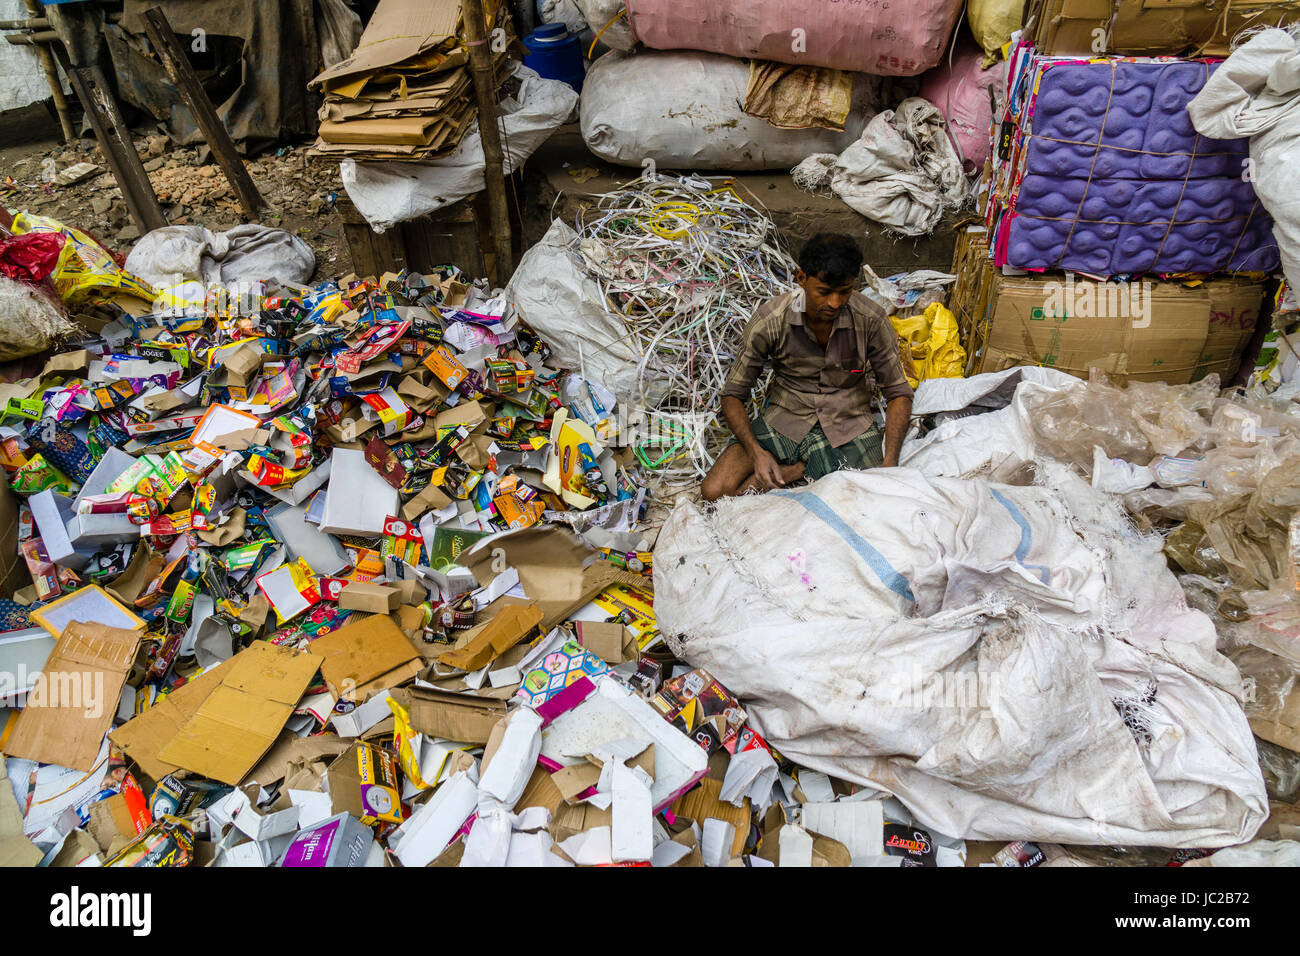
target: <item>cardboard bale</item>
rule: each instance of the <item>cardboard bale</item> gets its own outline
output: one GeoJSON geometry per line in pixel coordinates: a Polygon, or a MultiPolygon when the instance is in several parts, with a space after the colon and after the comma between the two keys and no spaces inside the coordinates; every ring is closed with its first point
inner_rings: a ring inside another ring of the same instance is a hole
{"type": "Polygon", "coordinates": [[[1026,21],[1034,26],[1030,34],[1036,47],[1044,53],[1093,56],[1098,54],[1227,56],[1232,39],[1243,29],[1252,26],[1283,26],[1300,19],[1300,10],[1292,3],[1262,0],[1216,4],[1194,0],[1031,0],[1026,21]],[[1104,50],[1097,47],[1098,37],[1106,39],[1104,50]]]}
{"type": "Polygon", "coordinates": [[[959,247],[955,266],[959,278],[953,293],[954,312],[958,317],[970,359],[970,375],[1027,365],[1052,367],[1087,380],[1095,368],[1117,385],[1130,381],[1156,381],[1184,385],[1216,372],[1223,381],[1232,376],[1252,335],[1265,292],[1261,282],[1235,278],[1217,278],[1190,287],[1176,282],[1151,281],[1138,292],[1063,274],[1005,277],[986,259],[959,247]],[[1090,314],[1104,300],[1103,317],[1090,314]],[[1120,307],[1112,309],[1110,295],[1120,307]]]}

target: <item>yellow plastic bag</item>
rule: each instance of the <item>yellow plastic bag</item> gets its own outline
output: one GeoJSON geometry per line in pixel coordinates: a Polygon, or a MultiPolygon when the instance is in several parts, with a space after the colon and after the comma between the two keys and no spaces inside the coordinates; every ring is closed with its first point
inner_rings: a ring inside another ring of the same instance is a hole
{"type": "Polygon", "coordinates": [[[986,54],[985,65],[990,65],[997,60],[1000,50],[1010,39],[1012,33],[1020,27],[1024,0],[968,0],[967,11],[972,33],[986,54]]]}
{"type": "Polygon", "coordinates": [[[119,292],[152,302],[155,297],[155,290],[140,277],[122,270],[104,248],[84,233],[52,219],[24,213],[14,216],[11,232],[15,235],[52,232],[64,235],[65,244],[50,279],[60,298],[69,303],[78,303],[119,292]]]}
{"type": "Polygon", "coordinates": [[[907,318],[889,317],[900,339],[900,357],[910,385],[915,388],[921,380],[932,378],[963,378],[967,354],[961,345],[957,320],[951,311],[938,302],[929,306],[922,315],[907,318]]]}

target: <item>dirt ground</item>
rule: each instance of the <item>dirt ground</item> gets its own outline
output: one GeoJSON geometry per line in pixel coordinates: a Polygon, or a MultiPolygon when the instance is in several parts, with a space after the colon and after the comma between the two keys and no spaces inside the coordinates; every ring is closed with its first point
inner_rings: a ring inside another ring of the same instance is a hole
{"type": "MultiPolygon", "coordinates": [[[[310,140],[245,160],[250,176],[271,208],[255,221],[243,215],[231,188],[205,147],[176,148],[163,130],[135,129],[135,144],[165,214],[171,225],[198,224],[218,232],[249,220],[293,232],[310,245],[317,256],[316,281],[348,273],[353,269],[333,199],[343,192],[336,161],[311,160],[307,154],[310,140]]],[[[140,235],[128,214],[122,194],[93,136],[82,137],[73,146],[64,145],[58,124],[44,105],[36,104],[25,109],[0,113],[0,202],[14,213],[23,211],[60,220],[95,237],[114,253],[125,255],[140,235]],[[50,175],[60,173],[79,163],[93,163],[99,170],[68,186],[49,182],[50,175]]]]}

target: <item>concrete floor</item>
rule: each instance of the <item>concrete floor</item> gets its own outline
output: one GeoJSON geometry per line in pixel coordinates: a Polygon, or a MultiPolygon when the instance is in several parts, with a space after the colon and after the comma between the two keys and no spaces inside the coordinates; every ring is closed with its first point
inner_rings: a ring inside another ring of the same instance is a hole
{"type": "MultiPolygon", "coordinates": [[[[795,187],[787,170],[730,174],[738,183],[758,199],[795,250],[814,233],[825,231],[843,232],[858,239],[867,263],[881,276],[924,268],[947,270],[951,268],[955,241],[954,225],[968,216],[954,214],[929,236],[912,238],[894,235],[854,211],[834,195],[813,195],[795,187]]],[[[549,226],[553,214],[572,225],[581,206],[593,204],[597,196],[639,176],[640,170],[610,165],[589,153],[575,123],[559,130],[528,161],[525,167],[525,238],[527,246],[537,241],[549,226]],[[571,173],[593,169],[597,175],[580,184],[571,173]]]]}

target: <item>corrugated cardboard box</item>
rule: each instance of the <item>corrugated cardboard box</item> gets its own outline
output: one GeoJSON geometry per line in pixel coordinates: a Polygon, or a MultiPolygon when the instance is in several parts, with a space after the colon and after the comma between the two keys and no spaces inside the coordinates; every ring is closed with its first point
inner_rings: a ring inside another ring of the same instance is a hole
{"type": "Polygon", "coordinates": [[[1175,54],[1227,56],[1231,39],[1246,26],[1283,25],[1300,19],[1300,6],[1286,0],[1239,0],[1211,3],[1200,0],[1031,0],[1027,35],[1041,52],[1053,54],[1084,54],[1113,53],[1155,55],[1175,54]],[[1097,48],[1098,37],[1106,41],[1102,49],[1097,48]]]}
{"type": "Polygon", "coordinates": [[[385,616],[375,616],[350,622],[335,632],[318,639],[310,645],[310,654],[319,660],[323,676],[335,695],[361,703],[374,694],[403,683],[416,675],[423,666],[417,649],[391,619],[385,616]]]}
{"type": "Polygon", "coordinates": [[[368,582],[350,582],[342,588],[339,597],[339,608],[343,610],[354,610],[378,614],[387,614],[395,611],[401,602],[401,593],[394,588],[368,582]]]}
{"type": "Polygon", "coordinates": [[[1033,365],[1052,367],[1086,379],[1095,367],[1119,385],[1129,380],[1185,384],[1216,372],[1224,382],[1233,376],[1253,332],[1265,292],[1263,282],[1238,278],[1211,279],[1191,286],[1176,282],[1102,283],[1063,274],[1006,277],[979,253],[985,248],[980,235],[960,236],[954,270],[958,276],[952,296],[952,311],[957,315],[968,356],[967,374],[999,371],[1012,366],[1033,365]]]}

